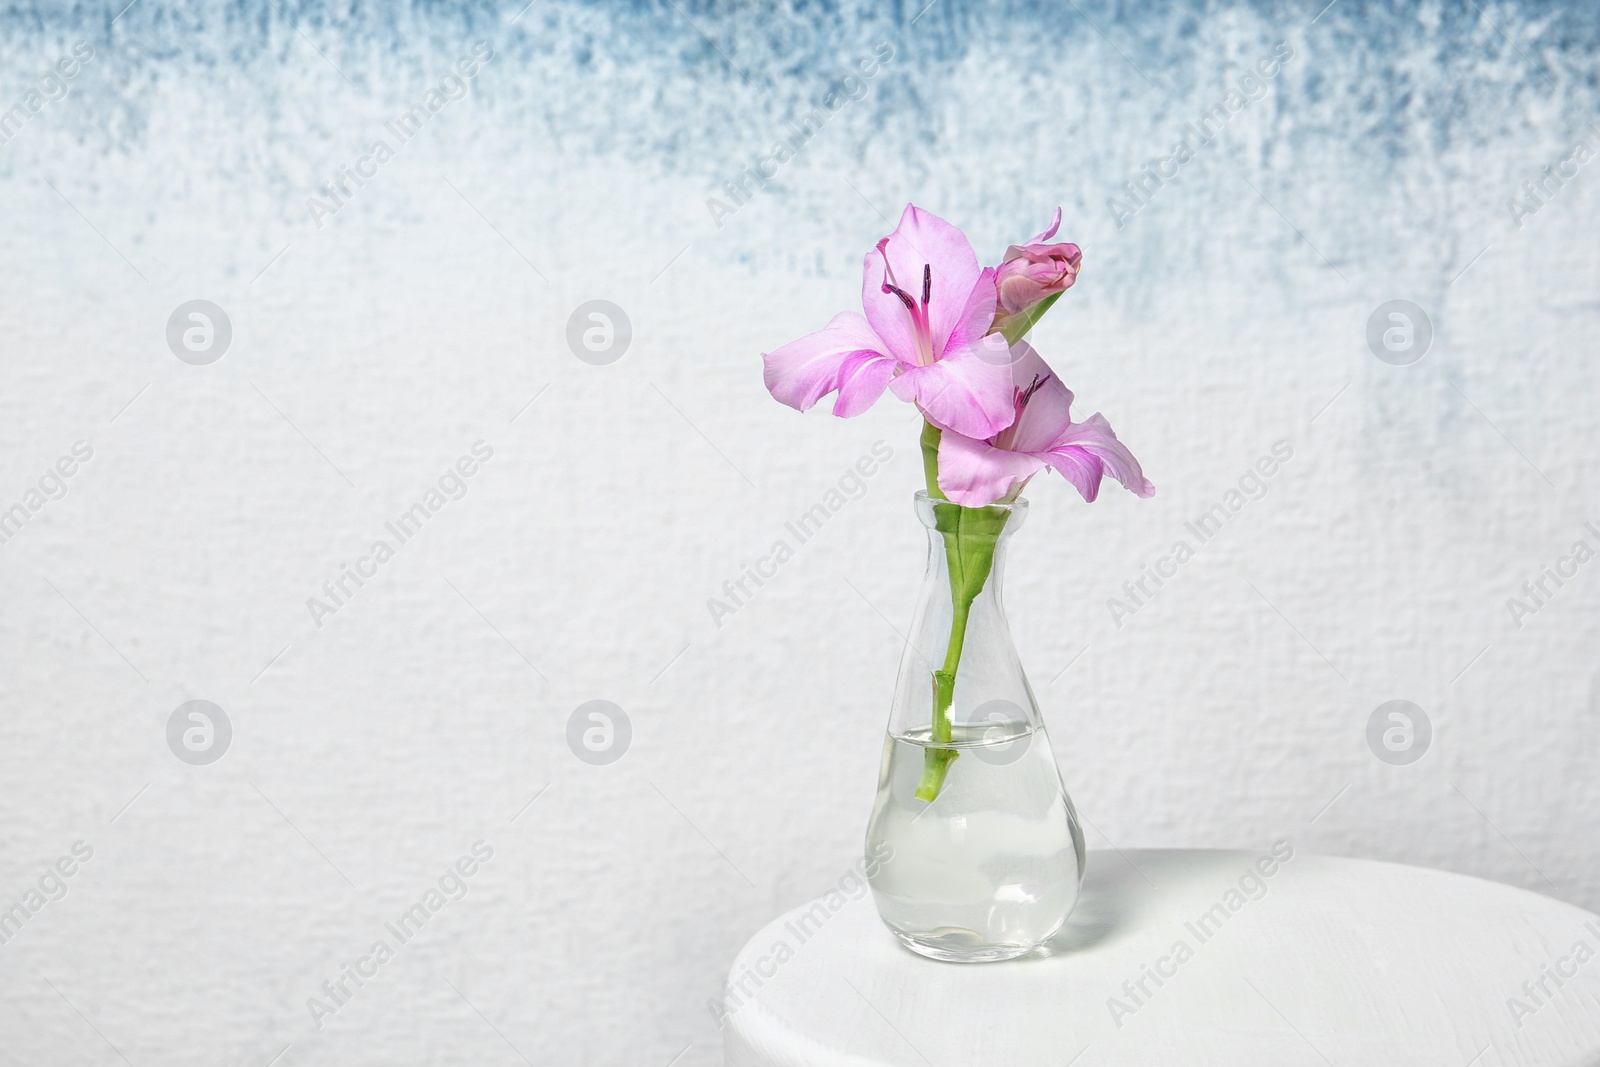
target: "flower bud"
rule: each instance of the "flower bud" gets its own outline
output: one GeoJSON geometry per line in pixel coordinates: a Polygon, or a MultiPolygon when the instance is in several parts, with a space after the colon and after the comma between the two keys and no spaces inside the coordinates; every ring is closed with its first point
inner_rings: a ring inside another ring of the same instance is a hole
{"type": "Polygon", "coordinates": [[[1010,246],[997,270],[996,280],[998,300],[994,330],[1003,330],[1019,316],[1030,311],[1043,301],[1066,290],[1075,282],[1081,261],[1081,250],[1075,243],[1048,243],[1059,228],[1061,214],[1058,208],[1050,226],[1026,244],[1010,246]]]}

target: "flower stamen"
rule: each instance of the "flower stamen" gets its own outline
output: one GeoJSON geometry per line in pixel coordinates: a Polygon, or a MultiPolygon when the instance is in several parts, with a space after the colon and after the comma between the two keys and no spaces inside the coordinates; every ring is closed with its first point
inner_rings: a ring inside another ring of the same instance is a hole
{"type": "Polygon", "coordinates": [[[1014,445],[1023,420],[1023,416],[1030,400],[1053,376],[1052,374],[1036,375],[1025,389],[1014,389],[1013,401],[1014,417],[1011,424],[989,441],[994,447],[1010,450],[1014,445]]]}
{"type": "Polygon", "coordinates": [[[882,292],[895,295],[905,306],[915,320],[916,308],[911,296],[888,280],[890,276],[886,274],[885,280],[882,284],[882,292]]]}
{"type": "Polygon", "coordinates": [[[1047,374],[1042,376],[1036,374],[1026,390],[1022,392],[1018,400],[1017,407],[1018,415],[1025,408],[1031,397],[1051,379],[1054,375],[1047,374]]]}
{"type": "Polygon", "coordinates": [[[925,366],[935,361],[928,308],[931,297],[931,264],[924,263],[921,303],[920,307],[910,294],[899,286],[886,252],[889,238],[885,236],[876,246],[884,262],[885,277],[881,284],[881,291],[885,294],[892,294],[904,305],[910,318],[917,349],[918,365],[925,366]]]}

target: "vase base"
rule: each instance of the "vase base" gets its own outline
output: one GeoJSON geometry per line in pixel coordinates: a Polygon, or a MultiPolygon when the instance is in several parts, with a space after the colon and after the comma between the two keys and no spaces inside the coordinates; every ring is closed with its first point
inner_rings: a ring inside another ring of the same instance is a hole
{"type": "Polygon", "coordinates": [[[1039,943],[1007,944],[979,943],[970,931],[953,931],[940,935],[917,937],[893,930],[896,937],[905,947],[922,956],[943,962],[966,963],[1000,962],[1025,956],[1041,947],[1039,943]]]}

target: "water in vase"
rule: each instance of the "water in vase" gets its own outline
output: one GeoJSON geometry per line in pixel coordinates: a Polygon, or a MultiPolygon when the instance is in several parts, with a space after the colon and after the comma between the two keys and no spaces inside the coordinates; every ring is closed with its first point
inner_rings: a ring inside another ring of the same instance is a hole
{"type": "Polygon", "coordinates": [[[1027,952],[1049,939],[1063,924],[1077,901],[1084,867],[1084,840],[1043,725],[1009,724],[956,725],[950,745],[934,746],[927,728],[887,736],[877,796],[867,835],[868,854],[885,844],[893,853],[870,880],[883,920],[910,949],[937,959],[971,961],[1009,959],[1027,952]],[[930,748],[948,748],[956,753],[938,797],[931,804],[915,797],[930,748]]]}

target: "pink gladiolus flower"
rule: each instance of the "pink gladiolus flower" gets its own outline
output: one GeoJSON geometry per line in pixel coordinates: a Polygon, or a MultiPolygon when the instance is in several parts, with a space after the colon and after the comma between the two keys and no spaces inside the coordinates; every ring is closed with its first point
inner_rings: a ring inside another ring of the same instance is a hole
{"type": "Polygon", "coordinates": [[[997,303],[994,269],[981,269],[971,245],[959,229],[920,208],[908,205],[896,230],[865,257],[862,299],[865,316],[848,311],[835,316],[825,328],[764,355],[764,382],[774,398],[803,412],[829,393],[837,392],[832,413],[848,418],[868,409],[888,387],[903,400],[912,401],[937,424],[984,439],[1003,430],[1014,416],[1011,401],[1011,379],[1003,343],[985,339],[992,326],[997,303]]]}
{"type": "Polygon", "coordinates": [[[1011,245],[997,271],[998,311],[994,329],[1003,330],[1015,317],[1030,311],[1047,298],[1063,292],[1075,282],[1081,261],[1081,249],[1074,243],[1048,243],[1060,227],[1061,211],[1058,207],[1048,228],[1023,245],[1011,245]]]}
{"type": "Polygon", "coordinates": [[[1073,422],[1069,411],[1074,397],[1032,347],[1020,341],[1012,347],[1014,421],[1001,432],[982,440],[946,430],[941,436],[938,454],[938,486],[951,500],[965,507],[979,507],[1016,496],[1031,477],[1048,466],[1070,481],[1088,503],[1096,499],[1103,474],[1107,473],[1141,498],[1154,495],[1154,486],[1146,480],[1136,459],[1119,440],[1099,412],[1082,422],[1073,422]]]}

